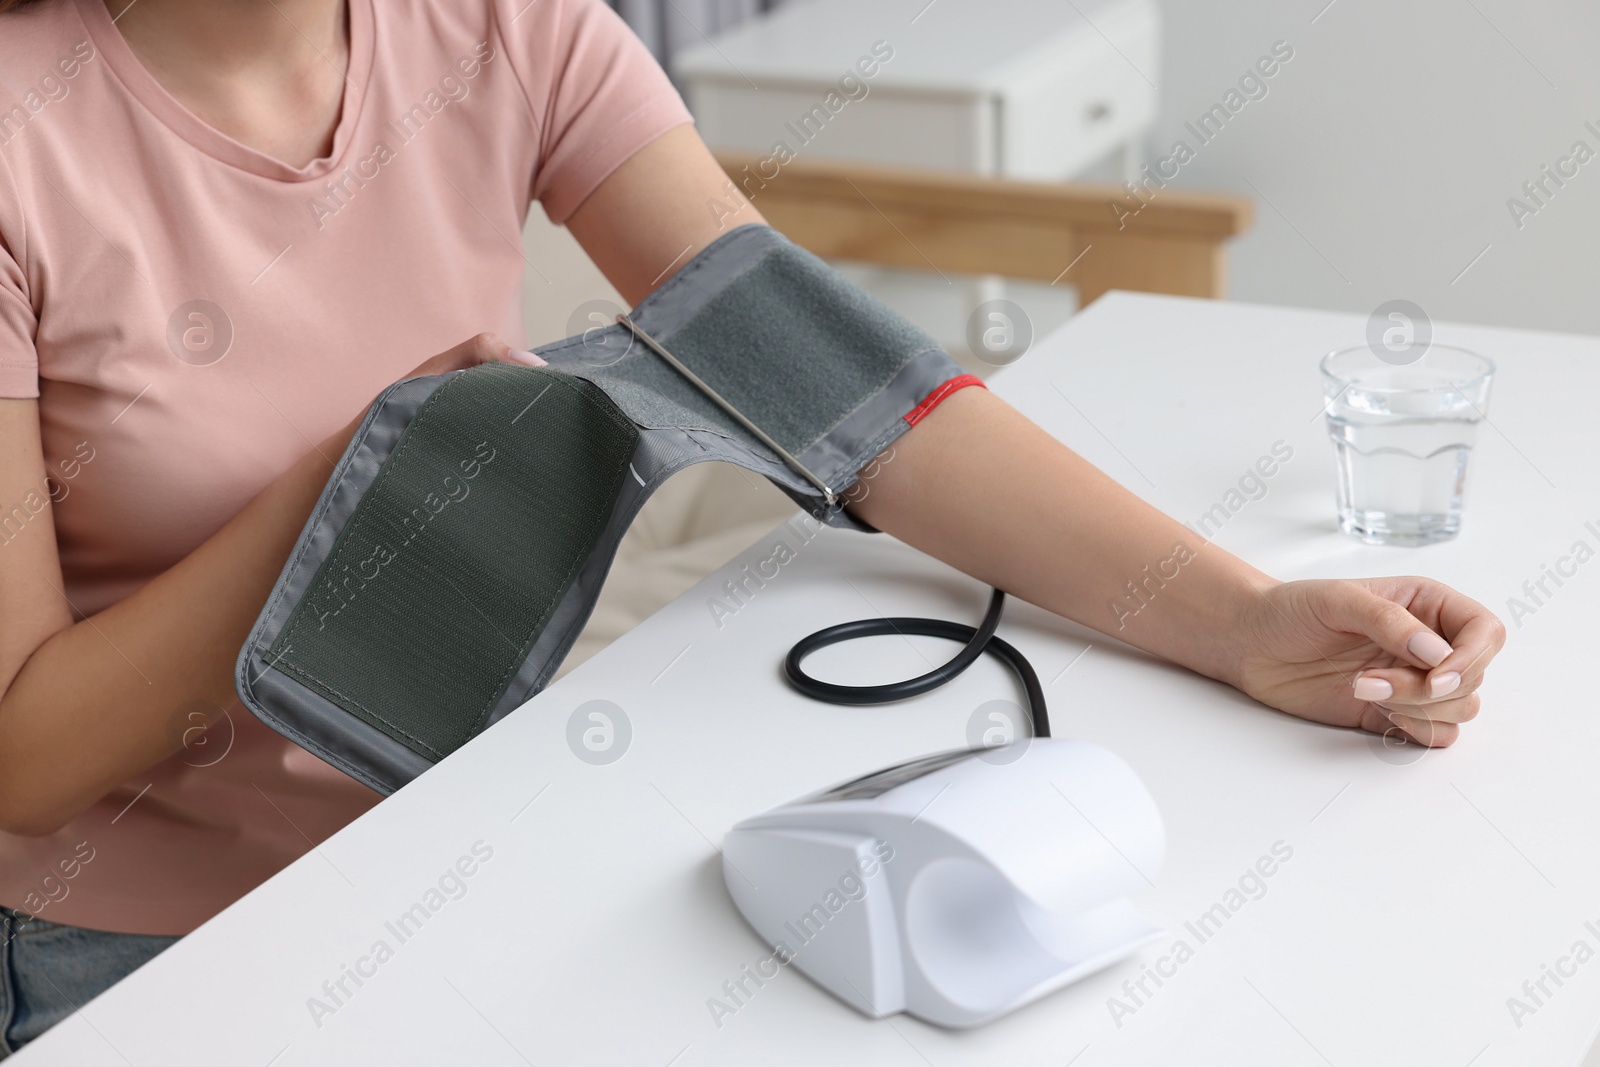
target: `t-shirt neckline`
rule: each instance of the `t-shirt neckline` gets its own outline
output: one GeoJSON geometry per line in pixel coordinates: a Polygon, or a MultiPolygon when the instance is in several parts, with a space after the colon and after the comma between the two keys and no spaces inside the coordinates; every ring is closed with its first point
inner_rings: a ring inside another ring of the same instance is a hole
{"type": "Polygon", "coordinates": [[[349,151],[370,80],[374,49],[372,0],[348,0],[350,60],[331,152],[299,169],[239,142],[201,119],[170,94],[141,63],[113,21],[102,0],[74,0],[89,37],[123,85],[154,117],[197,149],[222,162],[269,179],[285,182],[315,181],[338,169],[349,151]]]}

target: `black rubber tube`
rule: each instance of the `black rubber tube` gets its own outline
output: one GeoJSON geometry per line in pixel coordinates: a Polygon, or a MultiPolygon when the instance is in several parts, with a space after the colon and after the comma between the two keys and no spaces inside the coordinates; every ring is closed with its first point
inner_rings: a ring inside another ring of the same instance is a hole
{"type": "Polygon", "coordinates": [[[1033,737],[1050,737],[1048,713],[1042,687],[1030,663],[1015,647],[994,635],[1003,610],[1005,594],[996,588],[984,618],[978,627],[947,621],[913,617],[866,619],[831,626],[804,637],[792,647],[783,664],[787,680],[799,691],[818,700],[845,705],[868,705],[886,703],[924,694],[951,681],[986,652],[1006,663],[1019,677],[1026,693],[1033,737]],[[923,675],[902,681],[868,686],[849,686],[826,682],[804,673],[802,661],[814,651],[840,642],[864,637],[888,635],[928,636],[965,643],[963,648],[948,662],[923,675]]]}

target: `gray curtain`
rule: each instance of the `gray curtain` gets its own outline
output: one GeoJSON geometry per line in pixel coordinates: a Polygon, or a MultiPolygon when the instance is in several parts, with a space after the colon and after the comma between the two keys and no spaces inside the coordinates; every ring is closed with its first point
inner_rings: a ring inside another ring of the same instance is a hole
{"type": "Polygon", "coordinates": [[[735,26],[752,16],[780,6],[786,0],[607,0],[630,25],[670,73],[672,55],[677,50],[703,41],[735,26]]]}

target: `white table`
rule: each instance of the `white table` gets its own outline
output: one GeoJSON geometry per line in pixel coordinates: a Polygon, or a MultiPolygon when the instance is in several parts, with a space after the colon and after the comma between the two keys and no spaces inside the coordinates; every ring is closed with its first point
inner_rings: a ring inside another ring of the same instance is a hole
{"type": "MultiPolygon", "coordinates": [[[[718,630],[706,603],[733,570],[771,554],[765,541],[86,1008],[23,1054],[21,1064],[618,1064],[1048,1064],[1497,1065],[1577,1063],[1600,1023],[1600,959],[1586,962],[1518,1029],[1505,1002],[1580,939],[1600,948],[1600,856],[1592,833],[1600,807],[1600,719],[1593,714],[1594,635],[1600,631],[1600,562],[1591,562],[1516,630],[1484,691],[1487,709],[1454,749],[1385,761],[1368,735],[1315,726],[1264,710],[1235,693],[1013,601],[1001,632],[1030,655],[1048,684],[1057,736],[1092,738],[1132,762],[1168,819],[1169,862],[1138,904],[1178,935],[1280,840],[1294,855],[1118,1029],[1106,1002],[1166,944],[976,1032],[945,1032],[904,1017],[870,1022],[787,971],[716,1028],[706,1001],[767,951],[730,906],[714,845],[735,821],[804,792],[913,755],[962,744],[972,709],[1016,690],[1001,666],[983,661],[950,687],[904,706],[858,710],[813,704],[785,688],[777,664],[793,639],[829,622],[881,613],[977,618],[985,599],[979,585],[887,538],[827,531],[718,630]],[[369,949],[478,840],[494,855],[318,1029],[306,1001],[369,949]],[[580,762],[566,744],[567,716],[589,699],[614,700],[632,720],[632,747],[608,767],[580,762]]],[[[1283,577],[1426,571],[1500,608],[1600,517],[1591,468],[1600,440],[1591,397],[1600,394],[1600,339],[1440,325],[1435,337],[1482,350],[1501,361],[1489,428],[1475,457],[1465,534],[1456,543],[1419,550],[1367,548],[1333,532],[1329,451],[1318,416],[1315,357],[1364,336],[1360,317],[1112,293],[1053,336],[996,382],[999,392],[1135,490],[1183,519],[1197,518],[1279,439],[1295,450],[1264,496],[1231,516],[1217,540],[1283,577]]],[[[816,667],[844,680],[922,671],[920,652],[896,638],[819,654],[816,667]]]]}

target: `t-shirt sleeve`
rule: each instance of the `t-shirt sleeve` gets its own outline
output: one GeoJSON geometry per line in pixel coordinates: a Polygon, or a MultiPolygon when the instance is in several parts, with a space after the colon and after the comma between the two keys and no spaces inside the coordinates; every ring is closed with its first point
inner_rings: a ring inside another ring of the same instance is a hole
{"type": "Polygon", "coordinates": [[[19,193],[4,159],[0,157],[0,398],[38,398],[38,364],[35,343],[38,321],[29,299],[26,276],[18,260],[25,254],[26,235],[20,208],[19,193]]]}
{"type": "Polygon", "coordinates": [[[680,96],[650,52],[615,12],[596,0],[495,0],[502,45],[527,97],[539,141],[538,160],[529,193],[541,202],[550,220],[560,225],[626,159],[668,130],[693,121],[680,96]]]}

